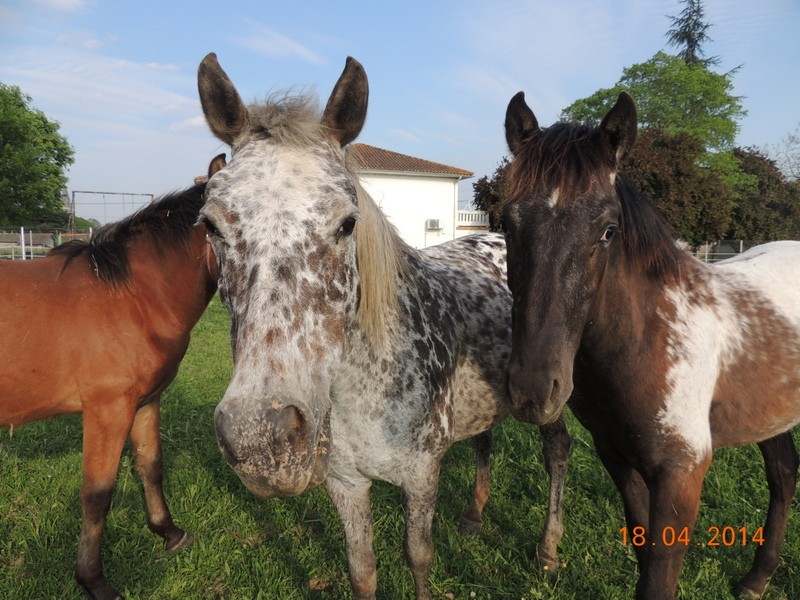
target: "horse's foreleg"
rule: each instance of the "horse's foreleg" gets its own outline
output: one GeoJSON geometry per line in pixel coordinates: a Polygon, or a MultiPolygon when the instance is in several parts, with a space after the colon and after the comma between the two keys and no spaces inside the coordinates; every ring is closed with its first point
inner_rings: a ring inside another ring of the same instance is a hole
{"type": "Polygon", "coordinates": [[[562,415],[551,424],[539,428],[542,436],[545,467],[549,477],[549,498],[548,511],[542,536],[537,549],[537,562],[544,570],[554,570],[560,567],[558,556],[558,545],[562,538],[564,530],[563,521],[563,491],[568,462],[568,455],[571,444],[571,440],[562,415]]]}
{"type": "Polygon", "coordinates": [[[425,465],[420,465],[414,470],[415,476],[413,481],[403,486],[406,499],[406,521],[405,552],[407,561],[411,569],[414,580],[417,600],[431,600],[432,596],[429,579],[434,555],[432,528],[439,477],[439,464],[433,458],[425,465]]]}
{"type": "Polygon", "coordinates": [[[136,470],[142,483],[147,507],[148,525],[151,531],[163,538],[167,549],[177,549],[191,544],[192,537],[174,524],[163,494],[163,469],[160,430],[160,399],[157,399],[139,408],[134,417],[133,426],[129,435],[135,459],[136,470]]]}
{"type": "Polygon", "coordinates": [[[753,565],[735,589],[735,595],[745,598],[760,598],[766,587],[768,580],[779,564],[781,546],[783,541],[791,503],[795,494],[799,461],[797,451],[790,432],[786,432],[758,444],[764,458],[768,484],[770,493],[770,504],[763,532],[764,543],[757,548],[753,565]]]}
{"type": "Polygon", "coordinates": [[[101,553],[101,544],[103,529],[115,486],[120,457],[133,418],[132,409],[121,414],[119,410],[105,406],[100,410],[85,410],[83,420],[83,480],[80,494],[83,512],[77,559],[76,578],[78,582],[94,600],[113,600],[121,597],[108,583],[103,573],[101,553]]]}
{"type": "MultiPolygon", "coordinates": [[[[619,491],[623,501],[625,518],[629,539],[641,532],[646,532],[649,525],[649,505],[650,493],[640,473],[628,464],[618,461],[613,452],[609,451],[595,438],[595,444],[598,455],[619,491]]],[[[643,544],[636,543],[632,545],[637,557],[638,565],[643,565],[646,559],[647,547],[643,544]]]]}
{"type": "Polygon", "coordinates": [[[473,497],[471,505],[467,511],[462,517],[460,524],[460,530],[464,533],[478,533],[482,526],[482,513],[489,496],[489,479],[492,438],[491,429],[473,437],[476,457],[476,466],[473,497]]]}
{"type": "Polygon", "coordinates": [[[711,452],[694,464],[661,465],[649,482],[650,490],[650,516],[649,525],[644,533],[646,549],[644,564],[640,563],[640,575],[636,589],[636,600],[673,600],[688,545],[676,542],[686,529],[689,535],[693,532],[699,508],[703,480],[711,460],[711,452]]]}
{"type": "Polygon", "coordinates": [[[325,482],[326,489],[341,519],[345,533],[348,564],[351,585],[355,600],[375,600],[377,585],[376,562],[372,542],[373,534],[371,509],[369,493],[371,483],[368,479],[355,485],[329,477],[325,482]]]}

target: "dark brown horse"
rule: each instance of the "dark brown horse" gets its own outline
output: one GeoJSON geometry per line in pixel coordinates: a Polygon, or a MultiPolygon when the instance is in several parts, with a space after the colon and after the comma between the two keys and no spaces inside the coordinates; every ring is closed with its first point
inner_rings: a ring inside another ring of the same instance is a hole
{"type": "MultiPolygon", "coordinates": [[[[0,337],[5,348],[15,348],[0,360],[0,426],[14,426],[63,414],[83,412],[83,482],[81,490],[83,513],[75,577],[93,599],[104,600],[120,597],[102,574],[101,535],[115,485],[120,457],[126,438],[130,439],[138,473],[143,484],[150,530],[164,538],[167,549],[176,549],[191,543],[191,536],[174,525],[163,495],[159,412],[161,392],[173,381],[189,342],[189,335],[217,288],[216,263],[208,258],[205,225],[196,225],[203,198],[205,183],[164,197],[122,221],[99,228],[89,242],[73,241],[54,248],[47,257],[30,262],[0,262],[0,337]],[[55,350],[42,353],[44,346],[55,350]]],[[[225,164],[221,154],[209,165],[210,176],[225,164]]]]}
{"type": "Polygon", "coordinates": [[[746,597],[760,597],[779,560],[779,552],[796,484],[798,461],[790,430],[800,419],[800,243],[777,242],[755,248],[737,258],[714,265],[703,264],[681,248],[650,202],[617,170],[634,143],[637,125],[634,101],[624,92],[598,127],[557,124],[542,130],[521,93],[511,99],[506,118],[506,137],[514,158],[510,173],[510,197],[502,212],[507,235],[509,284],[514,296],[512,353],[509,364],[509,386],[516,416],[542,425],[556,419],[567,402],[592,435],[599,455],[622,494],[629,534],[638,536],[635,546],[640,567],[636,598],[653,600],[673,598],[698,511],[702,484],[715,447],[758,443],[765,459],[771,504],[754,564],[735,590],[746,597]]]}

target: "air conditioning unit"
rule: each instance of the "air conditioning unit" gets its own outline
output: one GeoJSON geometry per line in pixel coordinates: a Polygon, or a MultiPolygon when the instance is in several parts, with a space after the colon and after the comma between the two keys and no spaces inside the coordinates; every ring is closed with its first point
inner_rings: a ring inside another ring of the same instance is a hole
{"type": "Polygon", "coordinates": [[[428,219],[425,221],[426,231],[439,231],[442,229],[439,219],[428,219]]]}

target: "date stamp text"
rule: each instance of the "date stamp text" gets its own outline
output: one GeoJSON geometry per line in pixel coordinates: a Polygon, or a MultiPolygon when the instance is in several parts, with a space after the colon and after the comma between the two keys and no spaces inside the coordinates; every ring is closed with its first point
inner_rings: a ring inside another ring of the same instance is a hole
{"type": "Polygon", "coordinates": [[[759,527],[753,531],[745,527],[719,526],[711,526],[701,538],[693,537],[687,526],[680,529],[670,526],[665,527],[654,535],[641,526],[637,526],[630,529],[624,526],[620,529],[622,545],[632,545],[636,547],[661,545],[669,547],[677,545],[686,545],[695,544],[699,546],[720,547],[743,546],[751,544],[761,545],[765,544],[763,527],[759,527]]]}

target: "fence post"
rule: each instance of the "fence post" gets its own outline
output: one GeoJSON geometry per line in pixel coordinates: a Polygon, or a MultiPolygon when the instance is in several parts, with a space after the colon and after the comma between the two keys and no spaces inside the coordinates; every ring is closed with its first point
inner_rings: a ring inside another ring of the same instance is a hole
{"type": "Polygon", "coordinates": [[[21,256],[22,260],[25,260],[26,258],[25,246],[24,227],[20,226],[20,236],[21,256]]]}

